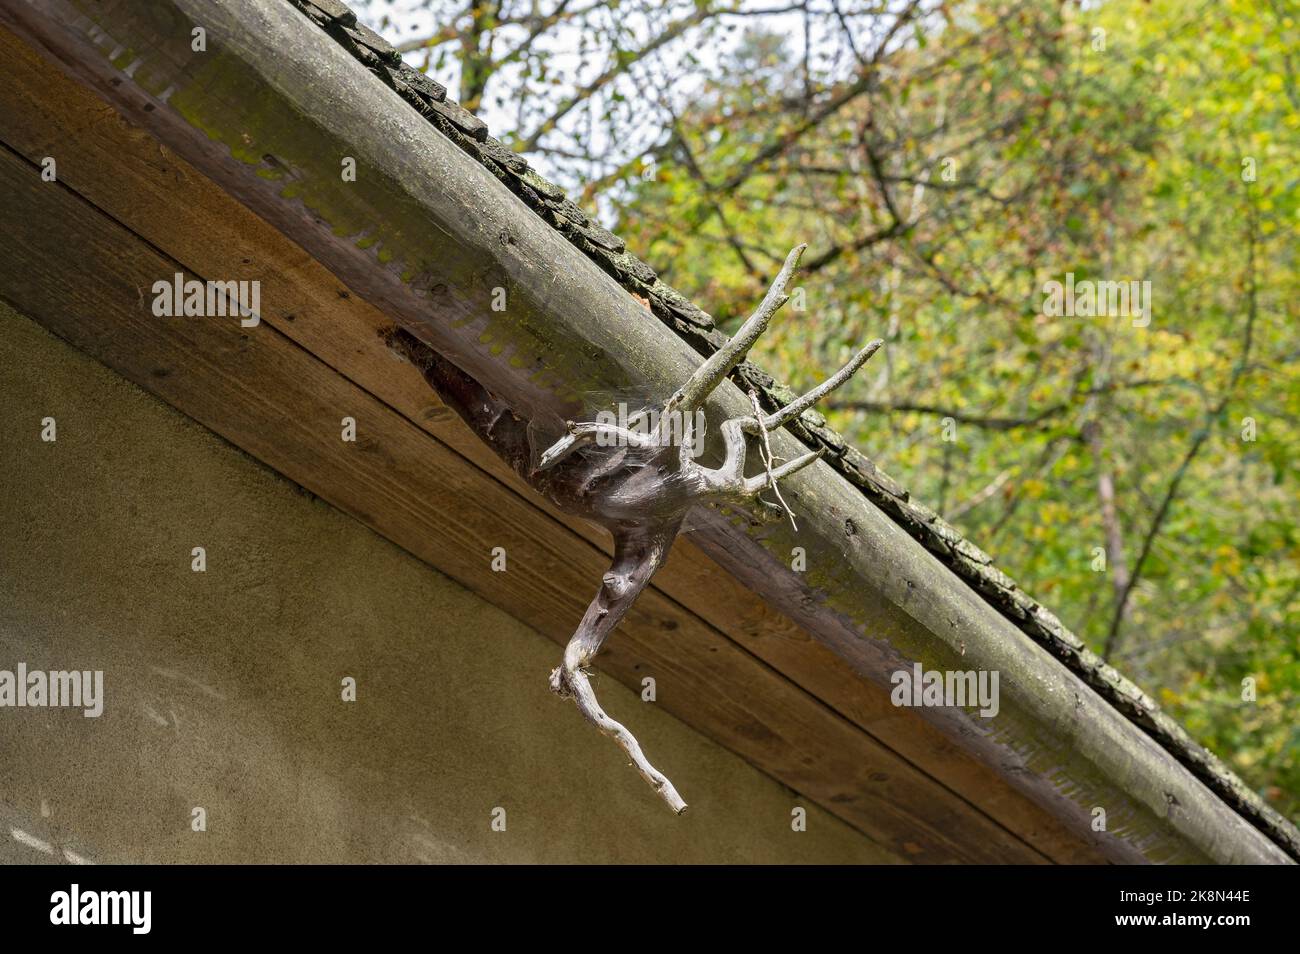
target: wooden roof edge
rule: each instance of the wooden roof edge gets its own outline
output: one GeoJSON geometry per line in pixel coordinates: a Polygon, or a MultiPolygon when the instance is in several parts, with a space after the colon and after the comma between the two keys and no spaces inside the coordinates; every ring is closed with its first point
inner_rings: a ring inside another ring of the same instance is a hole
{"type": "MultiPolygon", "coordinates": [[[[360,294],[525,413],[565,413],[587,392],[667,392],[725,339],[705,313],[674,291],[516,155],[489,137],[485,126],[446,98],[445,90],[407,69],[384,40],[356,25],[337,1],[163,0],[143,10],[79,0],[17,0],[0,10],[9,25],[312,254],[360,294]],[[355,182],[339,174],[344,158],[357,164],[355,182]],[[495,290],[505,288],[509,308],[492,310],[495,290]],[[196,28],[204,29],[204,50],[195,49],[196,28]]],[[[802,443],[831,448],[827,459],[790,483],[803,528],[796,539],[786,528],[756,528],[740,517],[707,514],[697,538],[716,560],[883,687],[892,671],[919,662],[928,669],[996,670],[1002,674],[1003,710],[989,721],[948,709],[927,714],[1015,785],[1082,830],[1095,807],[1105,808],[1111,824],[1102,839],[1115,859],[1258,861],[1300,860],[1300,834],[1130,681],[1106,664],[942,519],[916,501],[812,414],[776,438],[776,453],[791,458],[802,443]],[[795,544],[807,550],[808,573],[794,573],[785,562],[795,544]]],[[[785,402],[788,390],[748,363],[739,376],[774,405],[785,402]]],[[[745,412],[741,390],[728,387],[710,411],[745,412]]]]}

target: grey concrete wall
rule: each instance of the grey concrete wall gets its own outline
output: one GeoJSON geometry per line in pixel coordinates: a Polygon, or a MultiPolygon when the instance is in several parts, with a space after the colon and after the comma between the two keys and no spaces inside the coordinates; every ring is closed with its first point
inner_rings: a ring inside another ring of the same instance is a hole
{"type": "Polygon", "coordinates": [[[104,670],[106,708],[97,720],[70,709],[0,708],[0,859],[171,862],[861,862],[890,860],[879,847],[609,679],[600,690],[613,716],[634,716],[639,738],[692,804],[686,816],[674,818],[606,740],[548,692],[546,678],[559,647],[0,304],[0,668],[104,670]],[[206,547],[207,572],[191,571],[191,548],[206,547]],[[791,831],[791,809],[808,809],[807,832],[791,831]],[[358,680],[357,702],[340,698],[345,675],[358,680]],[[56,418],[57,441],[39,439],[44,417],[56,418]],[[207,832],[192,831],[193,808],[206,809],[207,832]],[[489,827],[496,807],[506,809],[504,833],[489,827]]]}

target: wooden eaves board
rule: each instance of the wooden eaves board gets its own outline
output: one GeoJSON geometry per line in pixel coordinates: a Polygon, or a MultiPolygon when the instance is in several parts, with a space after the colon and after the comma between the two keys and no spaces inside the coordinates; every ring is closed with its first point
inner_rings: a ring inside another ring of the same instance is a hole
{"type": "MultiPolygon", "coordinates": [[[[347,290],[317,262],[83,88],[64,77],[8,32],[0,43],[6,82],[0,85],[0,187],[7,197],[5,226],[13,252],[0,265],[0,294],[48,328],[559,643],[566,641],[606,566],[608,544],[600,532],[551,511],[441,406],[412,368],[395,360],[380,338],[392,322],[347,290]],[[265,324],[250,334],[232,321],[154,318],[147,306],[151,283],[178,270],[198,276],[261,280],[265,324]],[[358,419],[359,443],[339,441],[339,419],[346,414],[358,419]],[[507,547],[510,572],[490,573],[490,550],[507,547]],[[40,181],[40,159],[57,156],[59,183],[40,181]]],[[[898,709],[840,660],[684,541],[601,657],[600,669],[633,686],[652,673],[660,684],[660,704],[679,718],[840,817],[905,861],[1096,862],[1101,855],[910,711],[898,709]]],[[[647,797],[631,772],[625,797],[647,797]]],[[[617,757],[594,737],[592,758],[617,757]]],[[[557,704],[555,718],[576,717],[557,704]]],[[[659,758],[671,774],[671,754],[659,758]]]]}

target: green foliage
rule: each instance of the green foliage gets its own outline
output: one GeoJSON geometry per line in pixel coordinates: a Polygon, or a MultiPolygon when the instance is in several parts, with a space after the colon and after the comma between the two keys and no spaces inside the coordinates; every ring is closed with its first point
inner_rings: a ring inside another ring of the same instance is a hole
{"type": "Polygon", "coordinates": [[[850,389],[830,420],[917,496],[946,514],[1090,643],[1143,685],[1277,807],[1300,821],[1300,546],[1296,526],[1300,413],[1298,271],[1300,108],[1297,14],[1267,0],[1112,2],[1080,10],[1051,3],[949,4],[853,93],[863,73],[826,71],[812,87],[779,35],[752,31],[711,76],[667,135],[651,180],[628,170],[617,230],[671,282],[731,323],[755,300],[790,244],[807,239],[806,311],[787,315],[765,338],[760,363],[794,386],[808,385],[867,338],[884,334],[889,348],[850,389]],[[1044,282],[1150,280],[1151,321],[1046,315],[1044,282]],[[1114,518],[1108,528],[1102,485],[1114,484],[1114,518]],[[1243,701],[1243,680],[1253,680],[1256,699],[1243,701]]]}

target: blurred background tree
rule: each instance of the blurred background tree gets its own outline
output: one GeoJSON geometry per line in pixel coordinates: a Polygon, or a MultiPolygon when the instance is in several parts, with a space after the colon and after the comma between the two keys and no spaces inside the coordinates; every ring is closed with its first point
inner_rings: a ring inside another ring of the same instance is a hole
{"type": "Polygon", "coordinates": [[[810,243],[801,280],[807,308],[768,333],[759,363],[798,390],[872,336],[886,337],[886,350],[829,411],[830,422],[924,501],[955,523],[1092,646],[1144,686],[1279,809],[1300,823],[1300,552],[1296,458],[1300,448],[1300,262],[1300,14],[1288,0],[991,0],[369,0],[360,13],[488,120],[495,133],[584,200],[669,282],[707,308],[730,331],[796,240],[810,243]],[[1044,308],[1045,281],[1150,281],[1150,319],[1051,317],[1044,308]]]}

